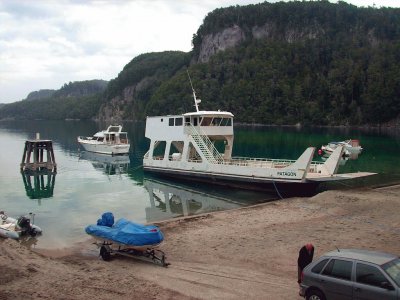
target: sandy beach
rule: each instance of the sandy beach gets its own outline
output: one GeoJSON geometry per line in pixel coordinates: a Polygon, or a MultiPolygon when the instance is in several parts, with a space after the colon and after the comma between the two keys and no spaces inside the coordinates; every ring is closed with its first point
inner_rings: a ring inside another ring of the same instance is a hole
{"type": "Polygon", "coordinates": [[[398,231],[400,224],[400,185],[385,188],[341,191],[327,191],[310,198],[291,198],[239,209],[174,220],[157,224],[165,234],[165,242],[161,247],[171,265],[167,268],[135,259],[118,256],[107,262],[98,257],[98,251],[89,239],[73,248],[56,251],[32,251],[13,240],[0,240],[0,299],[284,299],[301,299],[298,294],[296,262],[299,248],[309,241],[315,245],[315,257],[336,248],[359,248],[383,251],[400,254],[400,245],[398,231]]]}

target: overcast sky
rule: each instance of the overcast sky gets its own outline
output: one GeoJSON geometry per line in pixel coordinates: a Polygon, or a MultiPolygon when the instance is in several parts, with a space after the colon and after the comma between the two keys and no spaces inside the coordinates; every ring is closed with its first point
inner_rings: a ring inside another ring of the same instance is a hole
{"type": "MultiPolygon", "coordinates": [[[[29,92],[41,89],[59,89],[65,82],[95,79],[109,80],[115,78],[125,65],[136,56],[143,53],[171,50],[191,51],[191,40],[206,15],[215,8],[263,2],[259,0],[91,0],[0,0],[0,103],[14,102],[25,98],[29,92]]],[[[379,6],[400,7],[400,0],[348,0],[347,2],[360,6],[379,6]]]]}

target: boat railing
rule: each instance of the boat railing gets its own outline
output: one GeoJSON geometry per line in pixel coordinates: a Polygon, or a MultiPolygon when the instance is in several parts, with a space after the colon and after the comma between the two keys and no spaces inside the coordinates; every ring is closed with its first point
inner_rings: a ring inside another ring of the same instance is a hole
{"type": "Polygon", "coordinates": [[[107,145],[123,144],[129,144],[129,143],[128,139],[119,139],[119,143],[116,139],[111,140],[109,139],[105,139],[107,140],[103,140],[103,143],[107,145]]]}
{"type": "Polygon", "coordinates": [[[120,144],[129,144],[129,143],[128,139],[120,139],[120,144]]]}
{"type": "MultiPolygon", "coordinates": [[[[232,157],[231,159],[224,159],[220,161],[213,163],[215,164],[224,165],[241,166],[245,167],[266,168],[283,168],[287,167],[296,162],[296,160],[269,159],[263,158],[236,157],[232,157]]],[[[318,166],[323,165],[325,162],[312,161],[309,168],[308,173],[318,173],[318,166]]],[[[195,158],[191,158],[187,160],[187,162],[196,163],[202,163],[202,159],[195,158]]],[[[164,160],[164,156],[153,156],[153,160],[164,160]]],[[[170,155],[169,158],[170,161],[181,161],[182,158],[177,159],[170,155]]],[[[148,152],[143,156],[146,160],[148,157],[148,152]]]]}
{"type": "MultiPolygon", "coordinates": [[[[164,158],[164,156],[153,156],[153,160],[163,160],[164,158]]],[[[148,158],[147,152],[144,157],[147,158],[148,158]]]]}
{"type": "Polygon", "coordinates": [[[90,137],[82,136],[78,136],[79,139],[84,140],[91,140],[94,138],[90,137]]]}
{"type": "Polygon", "coordinates": [[[227,163],[233,165],[245,166],[260,167],[279,168],[283,168],[288,166],[294,163],[296,161],[294,160],[270,159],[262,158],[260,158],[238,157],[232,157],[232,159],[228,160],[226,160],[227,163]]]}
{"type": "Polygon", "coordinates": [[[309,168],[309,172],[312,173],[318,173],[318,166],[322,165],[325,163],[323,162],[312,161],[309,168]]]}

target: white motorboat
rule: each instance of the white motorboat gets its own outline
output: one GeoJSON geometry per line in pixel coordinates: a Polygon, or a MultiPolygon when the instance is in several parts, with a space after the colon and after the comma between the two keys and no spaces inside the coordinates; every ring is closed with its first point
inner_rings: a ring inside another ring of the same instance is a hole
{"type": "Polygon", "coordinates": [[[36,225],[34,225],[30,218],[31,216],[33,221],[33,214],[29,214],[29,217],[25,216],[22,216],[17,219],[7,216],[4,211],[0,211],[0,237],[7,238],[18,239],[26,235],[35,236],[42,233],[41,228],[36,225]]]}
{"type": "Polygon", "coordinates": [[[363,149],[360,144],[359,140],[353,139],[343,141],[339,142],[330,142],[326,145],[321,146],[321,151],[326,154],[330,155],[338,146],[342,146],[344,149],[344,155],[347,156],[353,155],[357,155],[361,153],[363,149]]]}
{"type": "Polygon", "coordinates": [[[125,154],[129,153],[130,146],[127,134],[127,132],[122,132],[122,125],[110,125],[107,129],[102,131],[98,132],[91,137],[85,137],[79,136],[77,139],[81,146],[87,151],[92,152],[112,155],[125,154]]]}
{"type": "Polygon", "coordinates": [[[149,151],[144,155],[143,164],[144,171],[159,175],[195,181],[200,181],[237,187],[259,190],[275,190],[278,194],[291,195],[306,195],[313,194],[320,183],[329,181],[349,179],[372,175],[376,173],[363,172],[338,174],[339,163],[344,150],[343,146],[339,145],[325,162],[312,161],[315,150],[314,146],[307,148],[297,160],[257,158],[232,157],[232,152],[234,136],[233,125],[233,114],[225,111],[200,111],[198,107],[201,100],[197,99],[193,89],[193,94],[196,111],[179,115],[174,115],[147,117],[145,135],[150,141],[149,151]],[[217,149],[215,143],[225,148],[221,154],[217,149]]]}

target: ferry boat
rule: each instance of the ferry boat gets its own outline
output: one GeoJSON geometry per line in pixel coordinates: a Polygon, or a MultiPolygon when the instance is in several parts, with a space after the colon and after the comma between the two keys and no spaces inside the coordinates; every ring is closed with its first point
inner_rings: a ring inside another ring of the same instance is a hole
{"type": "Polygon", "coordinates": [[[234,137],[233,122],[234,115],[230,112],[222,111],[199,111],[199,104],[201,100],[196,98],[195,92],[192,86],[196,111],[177,115],[171,115],[147,117],[146,122],[145,137],[151,140],[148,152],[144,155],[143,164],[144,171],[159,175],[193,181],[200,181],[242,188],[257,190],[269,190],[276,191],[278,195],[313,195],[321,182],[349,179],[372,175],[376,173],[363,172],[342,174],[337,173],[344,149],[343,145],[339,145],[325,162],[312,161],[315,151],[314,147],[308,147],[297,160],[232,157],[232,153],[234,137]],[[222,142],[224,148],[223,152],[219,152],[215,145],[222,142]]]}
{"type": "Polygon", "coordinates": [[[91,137],[87,137],[79,136],[77,139],[80,144],[86,151],[104,154],[115,155],[121,154],[125,154],[129,153],[130,146],[127,134],[127,132],[122,132],[122,125],[110,125],[107,129],[102,131],[98,132],[91,137]]]}

